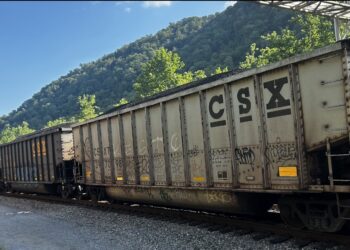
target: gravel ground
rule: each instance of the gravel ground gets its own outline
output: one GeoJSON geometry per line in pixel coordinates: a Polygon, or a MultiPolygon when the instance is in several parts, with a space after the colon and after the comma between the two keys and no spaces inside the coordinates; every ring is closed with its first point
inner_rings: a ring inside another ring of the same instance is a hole
{"type": "MultiPolygon", "coordinates": [[[[255,249],[296,249],[291,241],[273,245],[268,239],[257,241],[252,240],[252,235],[238,236],[233,232],[225,234],[217,232],[210,232],[203,228],[150,219],[114,212],[102,211],[80,207],[46,203],[37,201],[4,197],[0,197],[0,249],[72,249],[255,249]]],[[[319,249],[319,244],[308,245],[304,249],[319,249]]],[[[329,249],[338,249],[334,247],[329,249]]]]}

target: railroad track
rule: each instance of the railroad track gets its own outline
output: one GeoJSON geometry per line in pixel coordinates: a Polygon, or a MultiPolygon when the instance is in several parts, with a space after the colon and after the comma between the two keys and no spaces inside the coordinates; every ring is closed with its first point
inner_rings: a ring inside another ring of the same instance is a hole
{"type": "Polygon", "coordinates": [[[350,237],[349,233],[338,233],[334,234],[308,231],[290,228],[282,223],[278,216],[270,216],[267,218],[255,218],[244,216],[235,216],[224,214],[210,213],[198,211],[168,208],[146,205],[142,205],[126,203],[120,204],[111,204],[107,201],[97,202],[86,200],[68,199],[64,200],[57,196],[32,194],[14,193],[2,193],[1,196],[10,197],[70,205],[78,206],[82,206],[94,209],[113,211],[120,213],[125,213],[136,216],[159,220],[168,221],[172,223],[183,224],[204,228],[210,231],[217,231],[223,233],[228,233],[233,232],[237,235],[252,235],[252,239],[257,241],[265,239],[268,239],[271,244],[276,244],[290,240],[294,240],[295,247],[301,248],[315,242],[319,245],[319,249],[324,249],[337,246],[343,249],[350,249],[350,237]]]}

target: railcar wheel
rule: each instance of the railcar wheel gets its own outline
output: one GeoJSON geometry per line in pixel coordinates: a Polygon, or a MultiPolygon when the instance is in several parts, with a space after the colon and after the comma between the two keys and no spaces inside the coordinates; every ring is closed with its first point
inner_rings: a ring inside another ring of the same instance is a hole
{"type": "Polygon", "coordinates": [[[6,191],[6,187],[5,183],[1,182],[0,183],[0,193],[5,192],[6,191]]]}
{"type": "Polygon", "coordinates": [[[283,221],[289,226],[293,228],[300,229],[304,228],[305,226],[303,222],[300,218],[298,214],[296,209],[293,208],[293,206],[285,204],[280,204],[279,207],[280,211],[280,215],[283,221]]]}
{"type": "Polygon", "coordinates": [[[68,186],[62,185],[61,188],[61,192],[60,190],[61,196],[64,200],[65,199],[71,198],[70,197],[72,193],[71,190],[72,189],[68,186]]]}
{"type": "Polygon", "coordinates": [[[314,231],[327,232],[335,232],[340,231],[346,222],[343,217],[348,217],[350,212],[349,209],[341,209],[340,216],[338,213],[336,201],[327,196],[321,196],[319,197],[286,197],[281,199],[279,203],[280,213],[282,220],[288,225],[292,227],[301,229],[305,227],[310,230],[314,231]]]}

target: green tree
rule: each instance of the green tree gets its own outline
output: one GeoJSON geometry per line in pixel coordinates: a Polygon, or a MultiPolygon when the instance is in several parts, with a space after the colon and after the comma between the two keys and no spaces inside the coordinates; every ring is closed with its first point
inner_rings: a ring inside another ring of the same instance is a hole
{"type": "Polygon", "coordinates": [[[221,67],[217,67],[213,73],[210,75],[222,74],[220,73],[228,72],[228,67],[226,67],[222,69],[221,67]]]}
{"type": "Polygon", "coordinates": [[[50,121],[48,121],[44,128],[48,128],[56,126],[67,123],[70,123],[75,121],[75,118],[73,117],[69,118],[60,118],[50,121]]]}
{"type": "Polygon", "coordinates": [[[121,98],[118,103],[114,105],[114,107],[118,107],[125,104],[129,103],[129,101],[125,98],[121,98]]]}
{"type": "Polygon", "coordinates": [[[34,130],[30,128],[28,123],[24,121],[23,123],[15,127],[7,126],[1,131],[0,136],[0,144],[7,143],[12,141],[16,139],[17,137],[34,132],[36,130],[34,130]]]}
{"type": "Polygon", "coordinates": [[[79,122],[94,118],[98,115],[96,111],[96,99],[95,95],[84,95],[78,97],[78,101],[80,106],[80,114],[78,118],[78,120],[79,122]]]}
{"type": "Polygon", "coordinates": [[[284,28],[279,34],[275,31],[262,36],[262,39],[266,41],[267,46],[263,48],[257,48],[256,43],[251,44],[249,53],[247,53],[244,61],[240,63],[240,68],[245,69],[254,67],[258,67],[272,63],[294,55],[311,51],[314,49],[328,45],[335,42],[335,39],[331,21],[325,17],[317,16],[310,14],[305,15],[298,15],[290,19],[290,22],[297,28],[293,31],[288,27],[284,28]]]}
{"type": "Polygon", "coordinates": [[[184,68],[185,64],[177,53],[170,51],[164,48],[159,48],[161,49],[155,50],[153,58],[141,66],[141,74],[137,77],[136,82],[133,87],[138,97],[147,97],[174,87],[182,85],[195,80],[200,79],[205,77],[205,72],[201,70],[195,71],[194,73],[189,71],[183,73],[179,73],[180,70],[184,68]]]}

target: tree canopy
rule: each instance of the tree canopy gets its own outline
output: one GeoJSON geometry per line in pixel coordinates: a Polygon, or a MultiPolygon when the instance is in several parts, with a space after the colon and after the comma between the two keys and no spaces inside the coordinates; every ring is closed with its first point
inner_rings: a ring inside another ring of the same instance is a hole
{"type": "Polygon", "coordinates": [[[184,68],[185,65],[178,54],[175,52],[170,51],[163,47],[154,51],[154,55],[151,60],[148,61],[141,66],[141,73],[137,78],[135,83],[133,87],[138,97],[147,97],[174,87],[182,85],[192,81],[206,77],[204,70],[198,70],[194,72],[189,71],[182,73],[179,72],[184,68]]]}
{"type": "Polygon", "coordinates": [[[254,67],[258,67],[281,60],[294,55],[308,52],[314,49],[328,45],[335,42],[335,38],[333,32],[332,23],[327,17],[315,16],[311,14],[299,15],[290,19],[290,23],[294,25],[295,29],[293,30],[288,27],[284,28],[279,32],[274,31],[260,37],[266,42],[266,47],[262,48],[258,48],[256,43],[251,43],[250,50],[246,55],[245,60],[240,63],[240,68],[245,69],[254,67]]]}
{"type": "Polygon", "coordinates": [[[96,99],[95,95],[84,95],[78,97],[78,101],[80,106],[80,114],[77,120],[80,122],[83,121],[94,118],[98,115],[96,109],[96,99]]]}
{"type": "Polygon", "coordinates": [[[6,143],[10,142],[14,140],[18,137],[24,135],[34,132],[36,130],[34,130],[30,128],[28,123],[26,122],[21,122],[23,123],[19,125],[14,127],[7,126],[1,131],[0,136],[0,144],[6,143]]]}

